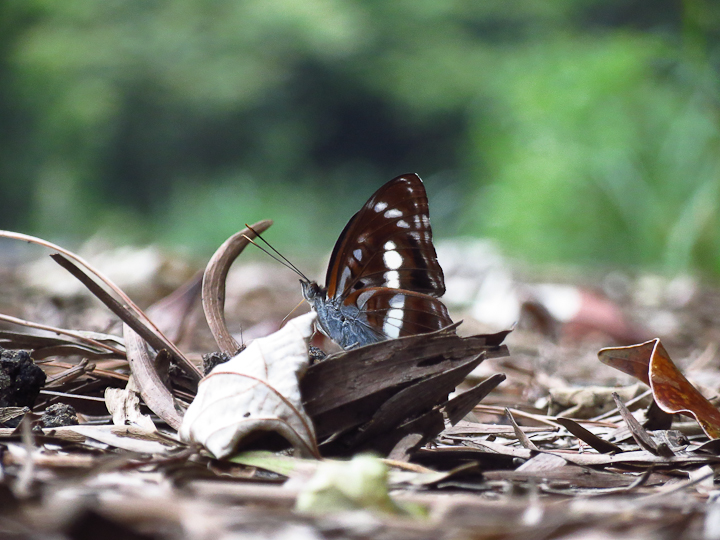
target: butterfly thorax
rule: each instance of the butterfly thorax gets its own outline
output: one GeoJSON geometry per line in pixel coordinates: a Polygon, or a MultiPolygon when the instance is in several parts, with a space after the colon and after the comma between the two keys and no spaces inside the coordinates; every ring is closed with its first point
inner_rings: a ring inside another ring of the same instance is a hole
{"type": "Polygon", "coordinates": [[[346,305],[340,297],[328,299],[326,289],[313,282],[306,282],[301,280],[302,288],[302,294],[317,314],[317,323],[322,333],[346,350],[384,340],[386,337],[373,330],[368,323],[366,315],[359,310],[355,305],[346,305]]]}

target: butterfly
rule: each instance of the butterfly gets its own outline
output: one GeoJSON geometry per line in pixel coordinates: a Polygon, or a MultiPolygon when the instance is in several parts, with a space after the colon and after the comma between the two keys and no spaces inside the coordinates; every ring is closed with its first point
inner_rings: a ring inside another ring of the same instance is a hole
{"type": "Polygon", "coordinates": [[[321,332],[346,350],[389,339],[435,331],[452,324],[446,307],[439,299],[445,292],[444,276],[433,245],[429,216],[428,201],[423,183],[418,174],[404,174],[391,180],[376,191],[347,224],[336,242],[329,263],[324,287],[313,281],[301,279],[303,295],[317,314],[317,323],[321,332]]]}

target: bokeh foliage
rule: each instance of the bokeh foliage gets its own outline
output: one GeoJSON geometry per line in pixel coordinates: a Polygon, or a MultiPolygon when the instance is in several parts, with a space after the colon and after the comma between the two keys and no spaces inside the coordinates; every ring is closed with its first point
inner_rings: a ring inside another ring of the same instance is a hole
{"type": "Polygon", "coordinates": [[[277,221],[271,236],[282,247],[328,249],[347,218],[376,187],[400,172],[417,171],[428,183],[436,235],[491,235],[508,251],[537,261],[640,265],[673,272],[694,269],[720,273],[719,199],[720,175],[720,119],[718,114],[720,10],[712,0],[591,0],[447,2],[424,0],[162,0],[88,1],[6,0],[0,6],[0,227],[77,239],[102,230],[123,240],[165,242],[207,252],[247,221],[270,217],[277,221]]]}

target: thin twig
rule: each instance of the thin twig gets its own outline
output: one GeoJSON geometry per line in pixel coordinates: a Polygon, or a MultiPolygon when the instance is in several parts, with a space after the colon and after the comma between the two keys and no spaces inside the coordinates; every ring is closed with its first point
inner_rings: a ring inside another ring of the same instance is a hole
{"type": "Polygon", "coordinates": [[[88,359],[84,358],[80,363],[67,369],[64,371],[46,380],[45,388],[52,386],[52,385],[57,386],[71,381],[89,372],[92,372],[95,368],[95,364],[89,364],[88,359]]]}
{"type": "Polygon", "coordinates": [[[77,399],[93,401],[101,402],[105,403],[105,399],[97,397],[66,393],[47,390],[40,390],[40,394],[61,397],[77,399]]]}

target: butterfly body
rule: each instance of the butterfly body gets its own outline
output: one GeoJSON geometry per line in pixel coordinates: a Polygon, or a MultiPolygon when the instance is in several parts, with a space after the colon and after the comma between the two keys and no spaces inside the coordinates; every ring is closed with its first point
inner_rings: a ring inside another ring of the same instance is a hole
{"type": "Polygon", "coordinates": [[[384,340],[386,337],[372,328],[368,323],[366,314],[357,306],[344,304],[341,298],[327,298],[325,290],[321,288],[314,282],[301,282],[303,286],[303,294],[317,314],[317,323],[320,327],[322,332],[344,349],[349,349],[359,346],[384,340]]]}
{"type": "Polygon", "coordinates": [[[444,278],[432,242],[427,199],[422,181],[416,174],[406,174],[395,178],[380,188],[348,223],[336,242],[326,276],[326,287],[320,287],[316,282],[302,281],[303,295],[318,315],[318,324],[322,332],[345,349],[349,349],[392,338],[435,331],[453,323],[439,298],[445,291],[444,278]]]}

